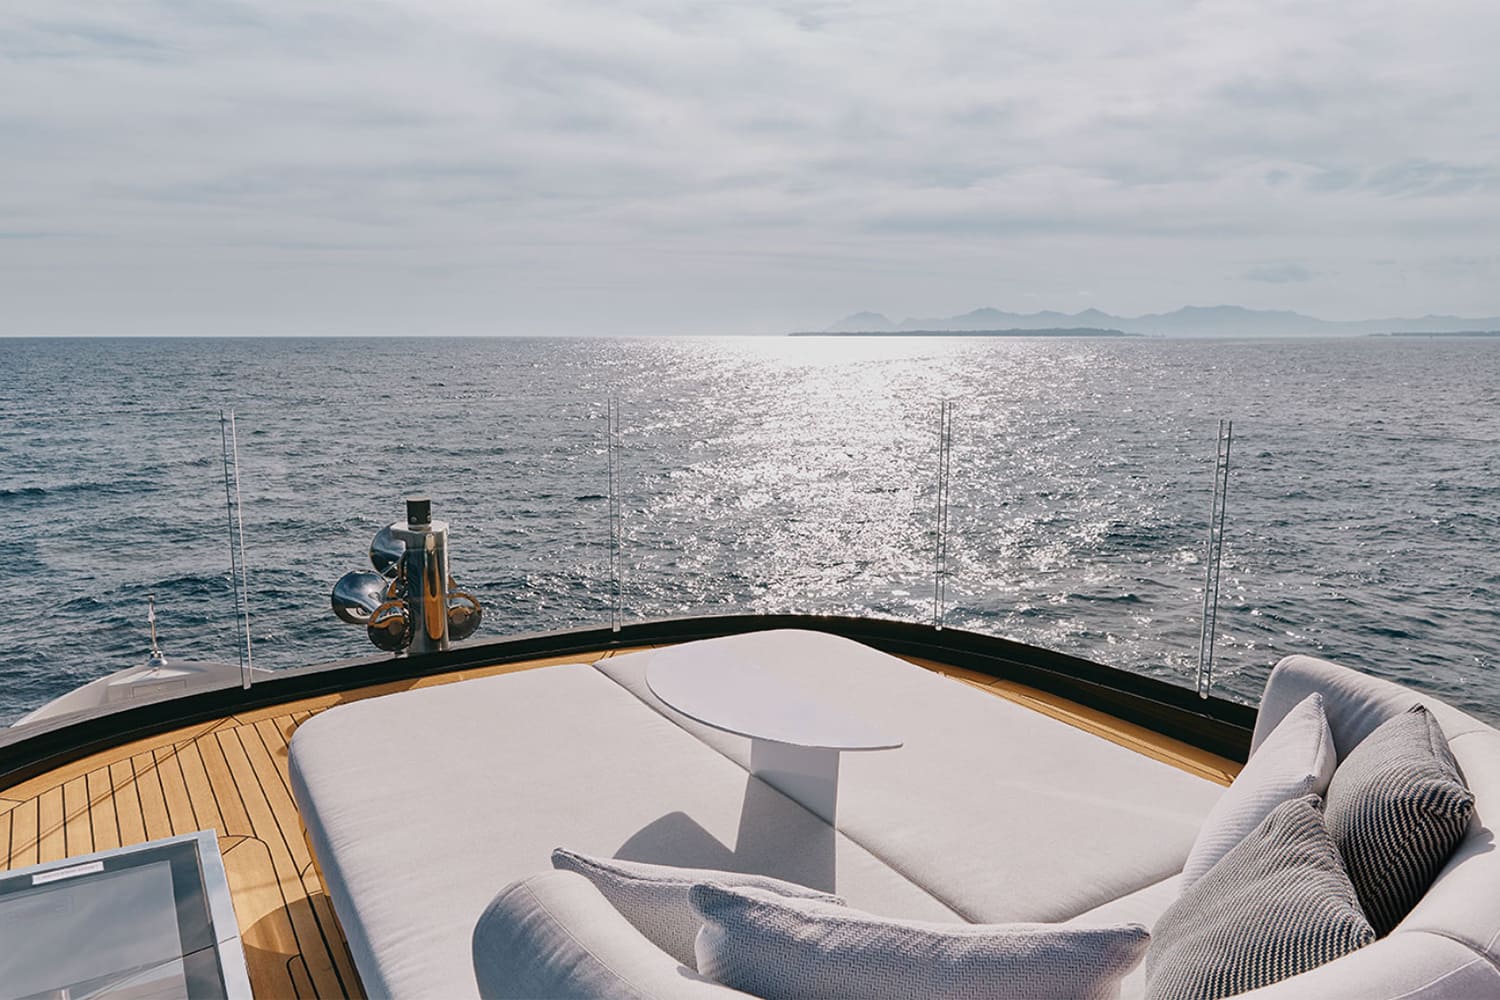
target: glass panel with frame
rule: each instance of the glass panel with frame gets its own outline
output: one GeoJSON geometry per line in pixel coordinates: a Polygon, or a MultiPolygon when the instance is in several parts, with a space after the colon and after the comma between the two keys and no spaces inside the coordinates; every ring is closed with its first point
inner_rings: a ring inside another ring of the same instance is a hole
{"type": "Polygon", "coordinates": [[[3,874],[0,887],[0,996],[25,1000],[36,998],[106,998],[122,1000],[183,998],[237,1000],[251,994],[216,837],[210,830],[121,849],[39,865],[3,874]]]}

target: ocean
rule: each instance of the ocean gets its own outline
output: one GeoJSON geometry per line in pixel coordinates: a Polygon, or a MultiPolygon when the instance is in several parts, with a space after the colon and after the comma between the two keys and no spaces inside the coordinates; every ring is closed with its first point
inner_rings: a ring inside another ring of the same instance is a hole
{"type": "Polygon", "coordinates": [[[402,515],[405,495],[431,495],[436,517],[450,522],[453,575],[486,606],[480,638],[609,623],[612,611],[606,411],[618,399],[623,619],[752,611],[848,613],[934,621],[941,403],[952,405],[943,623],[1040,645],[1191,686],[1196,670],[1217,421],[1234,426],[1213,690],[1252,703],[1276,659],[1294,652],[1317,654],[1436,693],[1492,721],[1500,721],[1500,433],[1500,340],[1405,338],[1234,342],[1180,339],[813,338],[614,339],[0,339],[0,513],[6,533],[0,570],[0,725],[85,681],[142,661],[148,650],[146,594],[156,594],[162,645],[169,657],[236,661],[219,410],[236,413],[255,666],[278,668],[377,654],[360,629],[334,619],[327,595],[341,573],[363,568],[373,532],[402,515]]]}

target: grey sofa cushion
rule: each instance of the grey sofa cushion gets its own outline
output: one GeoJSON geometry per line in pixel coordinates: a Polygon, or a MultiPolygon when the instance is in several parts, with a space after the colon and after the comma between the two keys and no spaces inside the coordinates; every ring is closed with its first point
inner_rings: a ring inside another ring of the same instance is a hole
{"type": "Polygon", "coordinates": [[[620,998],[624,1000],[722,1000],[746,995],[707,980],[679,964],[633,928],[588,880],[572,872],[546,871],[514,883],[500,892],[479,917],[471,938],[474,974],[480,996],[489,1000],[558,1000],[565,998],[620,998]]]}
{"type": "MultiPolygon", "coordinates": [[[[1282,715],[1312,691],[1322,691],[1330,727],[1342,759],[1380,724],[1408,710],[1414,702],[1423,704],[1440,724],[1465,781],[1476,800],[1474,814],[1462,840],[1419,903],[1391,934],[1377,944],[1295,980],[1310,983],[1307,992],[1296,995],[1321,1000],[1365,1000],[1376,997],[1500,997],[1500,890],[1500,852],[1495,849],[1500,810],[1500,732],[1469,715],[1388,681],[1311,657],[1291,656],[1280,662],[1270,676],[1257,720],[1256,735],[1268,734],[1282,715]],[[1427,988],[1417,970],[1431,975],[1433,986],[1427,988]],[[1476,962],[1462,962],[1464,951],[1480,956],[1476,962]],[[1417,962],[1413,954],[1418,951],[1433,960],[1417,962]],[[1486,989],[1475,984],[1487,971],[1486,989]]],[[[1272,988],[1279,999],[1290,983],[1272,988]]]]}
{"type": "Polygon", "coordinates": [[[1247,994],[1243,1000],[1471,1000],[1478,997],[1500,997],[1500,852],[1495,851],[1494,812],[1500,802],[1500,733],[1471,716],[1386,680],[1309,656],[1288,656],[1273,669],[1262,700],[1252,747],[1260,745],[1289,710],[1315,691],[1323,694],[1330,727],[1341,759],[1380,724],[1421,702],[1441,725],[1468,786],[1476,796],[1475,813],[1464,838],[1421,901],[1390,935],[1317,969],[1247,994]]]}
{"type": "Polygon", "coordinates": [[[1471,732],[1494,732],[1493,728],[1465,713],[1434,698],[1420,696],[1410,688],[1324,660],[1299,654],[1283,658],[1272,671],[1262,698],[1251,743],[1252,756],[1284,716],[1312,692],[1321,693],[1338,756],[1341,761],[1375,728],[1419,702],[1438,719],[1449,741],[1471,732]]]}
{"type": "Polygon", "coordinates": [[[1155,924],[1153,946],[1147,958],[1147,996],[1153,1000],[1216,1000],[1284,980],[1348,954],[1374,941],[1376,934],[1364,916],[1330,833],[1325,827],[1318,797],[1311,795],[1284,803],[1169,908],[1155,924]]]}
{"type": "Polygon", "coordinates": [[[596,858],[559,848],[551,853],[553,868],[575,872],[589,879],[605,897],[642,935],[687,967],[695,969],[694,940],[703,920],[689,902],[689,891],[695,883],[710,882],[726,886],[759,888],[785,896],[823,900],[834,905],[844,905],[840,897],[767,876],[706,869],[682,868],[621,860],[596,858]]]}
{"type": "Polygon", "coordinates": [[[1119,979],[1139,962],[1149,942],[1149,933],[1140,924],[1082,927],[1030,924],[993,925],[937,924],[890,920],[812,900],[794,899],[755,889],[735,889],[701,883],[691,890],[690,898],[705,920],[696,945],[700,971],[721,983],[769,1000],[801,1000],[805,998],[858,998],[862,1000],[974,1000],[1003,997],[1009,1000],[1105,1000],[1118,994],[1119,979]]]}
{"type": "Polygon", "coordinates": [[[1388,934],[1420,900],[1465,833],[1475,800],[1465,785],[1438,721],[1420,704],[1378,726],[1348,756],[1335,773],[1328,792],[1327,825],[1338,846],[1365,913],[1378,934],[1388,934]]]}
{"type": "Polygon", "coordinates": [[[1430,887],[1392,936],[1413,931],[1424,931],[1466,944],[1500,970],[1500,851],[1496,851],[1495,814],[1500,808],[1500,733],[1489,731],[1450,738],[1449,747],[1475,800],[1474,815],[1463,838],[1430,887]]]}
{"type": "Polygon", "coordinates": [[[1310,794],[1324,795],[1338,762],[1320,694],[1312,693],[1289,712],[1256,751],[1209,814],[1191,849],[1181,877],[1184,890],[1192,885],[1283,802],[1310,794]]]}
{"type": "Polygon", "coordinates": [[[1437,934],[1415,933],[1402,930],[1314,970],[1244,994],[1234,1000],[1475,1000],[1500,998],[1500,972],[1487,960],[1461,944],[1437,934]]]}

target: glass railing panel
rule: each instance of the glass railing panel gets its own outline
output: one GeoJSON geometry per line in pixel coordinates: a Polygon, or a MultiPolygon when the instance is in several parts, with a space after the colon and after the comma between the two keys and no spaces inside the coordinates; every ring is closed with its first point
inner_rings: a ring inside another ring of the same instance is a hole
{"type": "Polygon", "coordinates": [[[1193,683],[1201,608],[1202,554],[1211,480],[1199,460],[1212,458],[1212,437],[1205,439],[1201,422],[1184,413],[1124,414],[1087,399],[1035,410],[1016,398],[973,397],[956,401],[949,530],[949,625],[1006,637],[1188,685],[1193,683]]]}
{"type": "Polygon", "coordinates": [[[10,410],[0,421],[0,509],[10,529],[5,573],[0,576],[0,600],[6,609],[4,685],[0,685],[0,724],[9,724],[55,698],[116,671],[145,664],[151,649],[147,595],[154,595],[160,647],[172,661],[209,661],[233,665],[225,674],[231,682],[238,677],[237,628],[230,585],[220,428],[212,411],[166,409],[123,403],[109,407],[10,410]]]}
{"type": "Polygon", "coordinates": [[[278,667],[380,655],[362,627],[337,620],[330,608],[330,590],[347,572],[372,570],[368,554],[376,532],[404,518],[406,497],[429,496],[434,519],[448,523],[450,572],[459,589],[479,599],[484,617],[472,640],[604,624],[609,618],[608,511],[605,400],[577,395],[538,399],[485,390],[457,391],[441,386],[380,402],[380,412],[401,415],[387,422],[339,402],[307,402],[292,411],[258,408],[237,413],[257,664],[278,667]]]}
{"type": "Polygon", "coordinates": [[[1500,443],[1495,427],[1500,350],[1487,338],[1363,338],[1346,340],[1187,344],[1174,349],[1180,356],[1197,358],[1195,394],[1213,403],[1212,415],[1235,417],[1234,465],[1229,493],[1224,602],[1220,615],[1218,691],[1256,701],[1270,667],[1284,654],[1311,653],[1435,693],[1492,720],[1500,716],[1493,678],[1500,627],[1492,556],[1500,539],[1500,520],[1494,516],[1500,443]]]}
{"type": "Polygon", "coordinates": [[[822,383],[789,393],[783,385],[761,393],[747,386],[732,401],[691,395],[627,394],[622,400],[622,502],[625,609],[635,619],[695,614],[772,613],[856,614],[924,619],[931,614],[933,486],[937,443],[936,403],[928,398],[892,396],[818,372],[810,377],[822,383]]]}
{"type": "Polygon", "coordinates": [[[1215,684],[1241,697],[1254,698],[1263,684],[1263,668],[1290,652],[1324,657],[1434,694],[1491,721],[1500,717],[1500,691],[1495,684],[1500,644],[1500,584],[1492,555],[1500,546],[1495,470],[1500,467],[1500,443],[1473,413],[1455,409],[1417,423],[1381,414],[1327,416],[1312,434],[1287,422],[1245,435],[1235,446],[1238,457],[1230,498],[1233,582],[1227,569],[1220,619],[1221,664],[1215,684]]]}
{"type": "MultiPolygon", "coordinates": [[[[608,623],[610,613],[604,403],[577,395],[548,400],[428,395],[401,432],[373,433],[368,411],[312,399],[290,407],[248,407],[235,412],[254,668],[258,671],[382,655],[359,628],[339,622],[330,611],[330,589],[343,572],[369,568],[368,547],[377,529],[404,516],[403,499],[410,494],[431,495],[437,517],[451,524],[452,574],[484,607],[484,622],[473,639],[608,623]]],[[[0,725],[11,723],[48,701],[112,673],[144,664],[151,649],[146,595],[155,594],[161,648],[170,662],[209,661],[228,665],[227,683],[237,680],[243,639],[232,586],[230,526],[219,412],[144,408],[18,415],[0,422],[0,504],[15,529],[14,566],[0,581],[10,624],[2,631],[9,652],[0,694],[0,725]]]]}
{"type": "Polygon", "coordinates": [[[189,349],[87,343],[68,357],[111,370],[107,395],[52,374],[57,403],[0,396],[0,504],[16,530],[0,591],[13,621],[0,631],[13,653],[0,721],[145,655],[145,594],[156,593],[167,654],[234,662],[237,654],[217,407],[236,405],[256,664],[270,669],[375,653],[360,631],[331,616],[328,591],[343,572],[362,568],[373,532],[401,516],[404,496],[425,493],[452,528],[453,574],[487,609],[479,639],[612,620],[608,399],[620,399],[621,584],[625,618],[742,611],[840,612],[932,621],[938,534],[939,400],[952,401],[945,624],[1016,638],[1194,686],[1217,420],[1232,417],[1235,428],[1215,651],[1214,693],[1254,702],[1272,663],[1289,652],[1311,652],[1417,685],[1484,712],[1500,633],[1492,559],[1500,534],[1495,505],[1497,356],[1489,344],[807,340],[773,338],[689,341],[241,341],[189,349]],[[1401,355],[1402,392],[1385,391],[1379,373],[1401,355]],[[310,362],[327,374],[314,384],[284,374],[310,362]]]}

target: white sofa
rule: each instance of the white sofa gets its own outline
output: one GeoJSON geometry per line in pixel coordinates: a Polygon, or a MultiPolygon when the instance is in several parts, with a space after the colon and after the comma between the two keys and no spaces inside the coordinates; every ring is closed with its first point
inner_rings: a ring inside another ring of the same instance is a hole
{"type": "MultiPolygon", "coordinates": [[[[662,864],[759,872],[838,892],[859,909],[899,917],[955,922],[1137,920],[1150,925],[1176,896],[1176,878],[1201,822],[1222,788],[976,689],[840,638],[809,632],[769,632],[719,639],[769,652],[788,642],[848,661],[865,681],[838,693],[863,713],[896,721],[906,741],[902,749],[844,756],[837,830],[748,773],[748,740],[701,727],[660,704],[643,683],[650,652],[429,688],[339,707],[301,726],[290,747],[292,784],[364,986],[371,997],[477,996],[475,966],[490,983],[515,980],[514,996],[540,990],[529,981],[523,927],[480,918],[502,887],[547,869],[553,847],[662,864]]],[[[1432,705],[1479,800],[1470,836],[1416,911],[1388,939],[1257,997],[1499,997],[1500,878],[1487,825],[1500,799],[1500,733],[1446,706],[1432,705]]],[[[530,904],[580,914],[591,953],[630,968],[620,995],[688,997],[731,993],[701,981],[599,909],[609,905],[578,876],[560,873],[536,883],[530,904]]],[[[1277,667],[1268,686],[1256,741],[1308,690],[1323,690],[1341,756],[1368,729],[1419,698],[1410,692],[1322,662],[1294,656],[1277,667]]],[[[597,992],[618,969],[580,969],[572,991],[597,992]]],[[[1127,999],[1143,989],[1139,969],[1123,986],[1127,999]]]]}
{"type": "Polygon", "coordinates": [[[1267,682],[1252,742],[1251,755],[1284,715],[1309,694],[1320,691],[1340,761],[1377,726],[1420,702],[1436,717],[1476,802],[1466,835],[1421,901],[1389,935],[1362,949],[1295,978],[1246,994],[1256,1000],[1356,1000],[1474,1000],[1500,996],[1500,858],[1496,854],[1494,827],[1500,820],[1500,731],[1446,704],[1398,685],[1311,657],[1293,656],[1280,661],[1267,682]]]}

